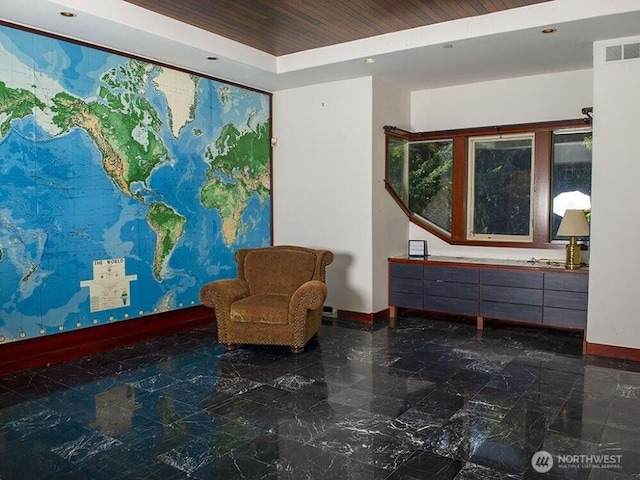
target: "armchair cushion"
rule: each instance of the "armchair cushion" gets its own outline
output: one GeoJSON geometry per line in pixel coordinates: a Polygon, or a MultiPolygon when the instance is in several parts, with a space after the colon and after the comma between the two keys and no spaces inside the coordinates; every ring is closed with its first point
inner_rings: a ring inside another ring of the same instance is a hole
{"type": "Polygon", "coordinates": [[[242,299],[235,302],[231,305],[231,322],[278,324],[283,325],[288,323],[288,313],[290,296],[282,294],[256,294],[242,299]]]}

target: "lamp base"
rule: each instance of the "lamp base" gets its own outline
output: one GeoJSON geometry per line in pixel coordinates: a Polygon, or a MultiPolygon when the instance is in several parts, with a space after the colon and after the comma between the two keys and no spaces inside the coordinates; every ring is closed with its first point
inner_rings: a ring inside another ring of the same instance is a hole
{"type": "Polygon", "coordinates": [[[577,269],[581,268],[581,250],[580,246],[577,242],[577,237],[570,237],[570,242],[566,246],[566,255],[565,268],[570,269],[577,269]]]}

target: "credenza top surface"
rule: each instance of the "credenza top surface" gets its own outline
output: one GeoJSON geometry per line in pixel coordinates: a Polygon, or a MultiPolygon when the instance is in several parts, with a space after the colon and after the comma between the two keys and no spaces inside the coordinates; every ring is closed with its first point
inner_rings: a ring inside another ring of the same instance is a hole
{"type": "Polygon", "coordinates": [[[469,267],[495,268],[537,270],[544,271],[563,272],[575,274],[588,274],[588,267],[584,267],[574,270],[566,269],[562,260],[552,262],[538,259],[524,260],[495,259],[491,258],[456,257],[448,256],[434,256],[430,255],[426,258],[416,258],[405,256],[399,256],[389,257],[389,262],[399,263],[454,266],[469,267]]]}

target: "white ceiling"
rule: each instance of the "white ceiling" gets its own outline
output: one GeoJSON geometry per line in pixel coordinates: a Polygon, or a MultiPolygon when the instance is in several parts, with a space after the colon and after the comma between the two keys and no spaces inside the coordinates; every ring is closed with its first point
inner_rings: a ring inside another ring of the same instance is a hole
{"type": "Polygon", "coordinates": [[[640,35],[640,0],[560,0],[398,32],[279,57],[275,57],[250,47],[137,7],[122,0],[0,0],[0,19],[75,39],[263,90],[274,91],[305,85],[372,75],[402,86],[411,91],[514,77],[592,68],[592,45],[594,41],[640,35]],[[58,13],[65,10],[77,13],[76,18],[65,18],[58,13]],[[556,28],[557,32],[545,35],[540,31],[548,27],[556,28]],[[364,58],[375,58],[375,64],[365,64],[364,58]],[[206,60],[211,56],[218,57],[216,61],[206,60]]]}

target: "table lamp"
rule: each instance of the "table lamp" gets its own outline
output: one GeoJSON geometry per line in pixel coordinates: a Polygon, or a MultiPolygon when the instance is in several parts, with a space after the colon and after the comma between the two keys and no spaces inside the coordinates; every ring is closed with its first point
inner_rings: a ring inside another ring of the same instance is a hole
{"type": "Polygon", "coordinates": [[[578,269],[581,265],[581,253],[580,246],[577,242],[577,237],[589,235],[589,227],[584,210],[575,210],[570,209],[566,210],[557,232],[557,236],[566,236],[570,237],[570,241],[566,246],[566,255],[565,268],[570,269],[578,269]]]}

